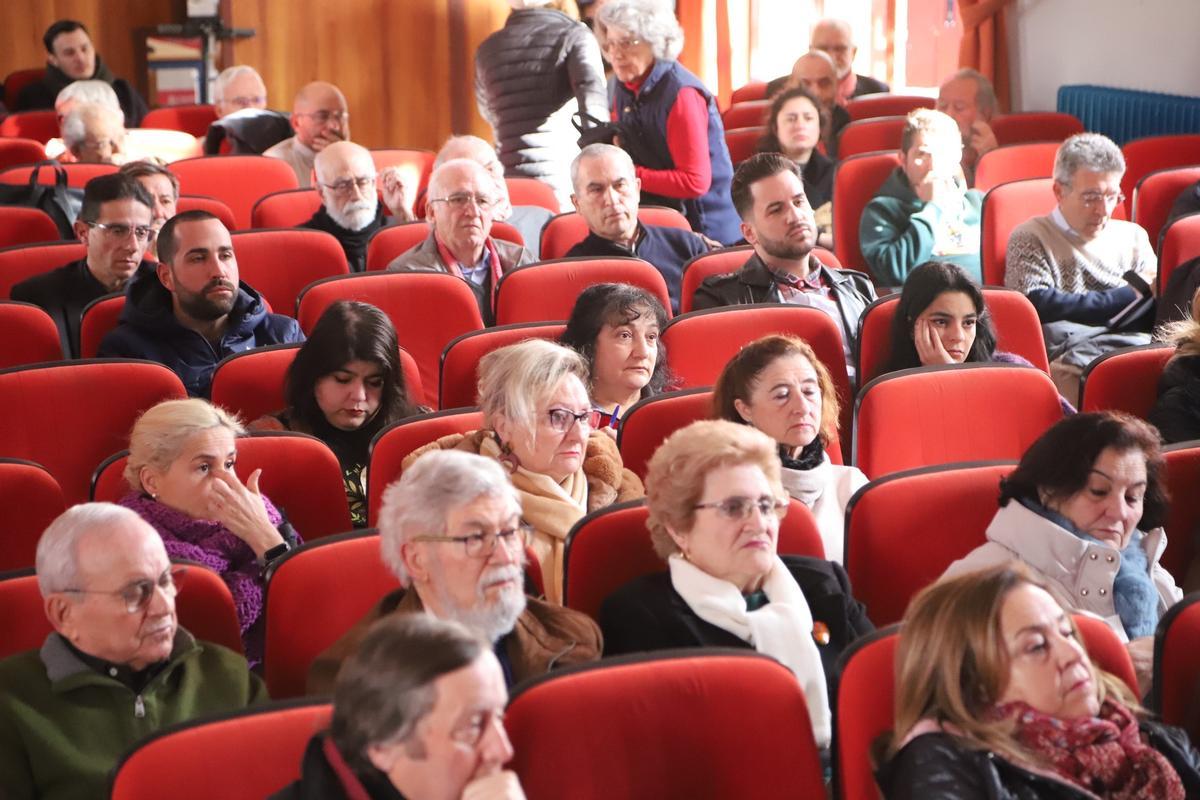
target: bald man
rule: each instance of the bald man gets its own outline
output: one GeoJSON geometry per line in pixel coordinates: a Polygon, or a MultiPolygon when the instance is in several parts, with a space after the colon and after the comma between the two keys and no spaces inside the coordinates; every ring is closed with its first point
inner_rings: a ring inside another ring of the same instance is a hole
{"type": "Polygon", "coordinates": [[[851,98],[866,94],[890,92],[888,84],[871,77],[855,74],[853,70],[853,61],[858,50],[853,40],[853,32],[848,22],[839,19],[827,18],[819,21],[813,28],[810,41],[810,50],[822,51],[828,55],[834,63],[837,77],[836,102],[842,106],[851,98]]]}
{"type": "Polygon", "coordinates": [[[337,238],[343,249],[352,272],[365,271],[367,244],[372,235],[381,228],[395,222],[412,221],[411,211],[407,208],[406,197],[412,197],[393,168],[377,175],[375,164],[368,150],[353,142],[339,141],[328,145],[315,156],[314,165],[317,182],[316,187],[322,199],[322,205],[313,217],[298,227],[324,231],[337,238]],[[386,216],[377,196],[381,190],[391,217],[386,216]]]}
{"type": "Polygon", "coordinates": [[[493,324],[495,288],[502,274],[516,267],[533,261],[532,254],[521,246],[491,237],[492,224],[503,200],[495,178],[479,163],[466,159],[452,159],[435,168],[430,180],[426,205],[426,216],[432,229],[424,241],[397,257],[388,267],[388,271],[426,271],[445,272],[465,279],[475,293],[485,324],[493,324]]]}
{"type": "Polygon", "coordinates": [[[822,138],[825,143],[827,154],[832,158],[837,159],[837,138],[839,133],[851,120],[845,108],[837,103],[837,90],[838,82],[835,64],[829,55],[819,50],[813,50],[799,57],[794,65],[790,81],[790,85],[803,87],[815,96],[826,112],[828,120],[828,129],[822,132],[822,138]]]}
{"type": "Polygon", "coordinates": [[[349,116],[345,97],[337,87],[327,82],[313,82],[302,88],[295,97],[290,122],[295,134],[266,150],[263,155],[283,160],[289,163],[295,171],[300,188],[311,188],[316,154],[332,143],[349,139],[349,116]]]}

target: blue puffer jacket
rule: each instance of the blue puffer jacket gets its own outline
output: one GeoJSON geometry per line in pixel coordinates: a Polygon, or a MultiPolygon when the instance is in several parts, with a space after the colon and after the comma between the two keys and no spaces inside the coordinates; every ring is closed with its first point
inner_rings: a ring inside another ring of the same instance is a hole
{"type": "Polygon", "coordinates": [[[239,283],[239,292],[224,335],[216,345],[200,334],[181,325],[174,316],[171,293],[164,287],[153,271],[136,278],[129,284],[119,326],[103,338],[98,356],[145,359],[164,364],[179,376],[190,396],[208,397],[213,370],[221,359],[231,354],[270,344],[302,342],[305,338],[296,320],[281,315],[268,313],[259,294],[244,283],[239,283]]]}

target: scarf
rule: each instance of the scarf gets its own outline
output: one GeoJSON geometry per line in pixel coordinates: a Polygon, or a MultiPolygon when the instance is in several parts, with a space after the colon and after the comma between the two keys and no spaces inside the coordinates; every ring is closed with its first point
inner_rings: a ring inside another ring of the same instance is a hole
{"type": "Polygon", "coordinates": [[[823,748],[830,744],[831,719],[825,675],[820,655],[812,636],[814,624],[808,604],[799,586],[781,559],[777,557],[761,588],[770,602],[752,611],[747,610],[746,599],[735,585],[711,575],[691,563],[678,552],[667,558],[672,585],[688,605],[701,619],[746,641],[758,652],[775,658],[795,674],[802,688],[817,744],[823,748]]]}
{"type": "Polygon", "coordinates": [[[374,220],[360,230],[353,231],[341,226],[328,213],[323,204],[309,221],[305,223],[304,227],[329,233],[339,241],[343,249],[352,273],[365,271],[368,243],[371,236],[386,224],[382,203],[378,205],[374,220]]]}
{"type": "MultiPolygon", "coordinates": [[[[488,236],[484,242],[485,252],[489,259],[490,289],[490,298],[491,306],[495,308],[495,297],[503,270],[498,251],[492,238],[488,236]]],[[[435,241],[441,260],[446,266],[448,272],[471,283],[458,260],[435,232],[435,241]]],[[[484,287],[486,292],[487,283],[485,282],[484,287]]]]}
{"type": "Polygon", "coordinates": [[[562,604],[563,562],[565,540],[573,525],[587,513],[588,485],[582,468],[560,484],[547,475],[532,472],[516,463],[511,453],[505,452],[494,437],[489,436],[480,442],[479,454],[498,460],[509,469],[511,482],[521,495],[522,517],[534,528],[531,546],[541,566],[548,602],[562,604]]]}
{"type": "Polygon", "coordinates": [[[829,484],[833,465],[825,455],[820,436],[803,448],[797,458],[793,459],[786,455],[784,446],[780,448],[780,456],[782,464],[781,479],[784,488],[790,496],[800,501],[808,508],[813,508],[829,484]]]}
{"type": "Polygon", "coordinates": [[[996,707],[993,712],[997,719],[1012,717],[1015,724],[1014,737],[1021,746],[1050,765],[1054,772],[1069,782],[1108,800],[1184,800],[1184,789],[1178,774],[1164,755],[1143,742],[1136,718],[1125,706],[1111,699],[1104,702],[1097,717],[1064,720],[1044,714],[1019,701],[996,707]]]}

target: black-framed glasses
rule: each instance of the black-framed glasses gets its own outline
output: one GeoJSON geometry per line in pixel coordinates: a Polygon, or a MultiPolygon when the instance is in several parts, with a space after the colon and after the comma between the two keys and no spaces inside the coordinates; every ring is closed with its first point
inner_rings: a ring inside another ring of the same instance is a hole
{"type": "Polygon", "coordinates": [[[163,593],[169,597],[174,597],[178,590],[178,584],[186,573],[188,568],[181,566],[173,566],[162,573],[156,580],[144,579],[132,582],[116,590],[91,590],[74,588],[62,589],[63,592],[83,594],[105,594],[119,597],[125,604],[126,611],[130,614],[142,612],[147,608],[153,597],[155,588],[161,589],[163,593]]]}
{"type": "Polygon", "coordinates": [[[154,229],[147,225],[132,226],[121,223],[107,223],[84,221],[89,227],[101,229],[110,238],[116,240],[123,240],[129,237],[131,231],[138,241],[149,241],[155,234],[154,229]]]}
{"type": "Polygon", "coordinates": [[[365,191],[374,186],[376,182],[376,175],[370,175],[343,179],[330,184],[320,184],[324,187],[340,195],[348,195],[356,188],[360,190],[365,191]]]}
{"type": "Polygon", "coordinates": [[[566,409],[560,408],[549,409],[546,414],[546,418],[551,429],[558,433],[567,433],[576,423],[592,429],[599,427],[601,416],[601,411],[591,409],[577,414],[566,409]]]}
{"type": "Polygon", "coordinates": [[[522,549],[526,546],[533,526],[523,521],[516,526],[496,531],[482,532],[460,536],[438,535],[422,535],[413,537],[412,541],[442,542],[461,543],[466,556],[470,558],[486,558],[491,556],[500,541],[511,550],[522,549]]]}
{"type": "Polygon", "coordinates": [[[763,495],[756,498],[741,496],[732,496],[719,501],[694,505],[692,509],[712,509],[725,518],[730,520],[737,521],[743,520],[749,517],[753,509],[757,509],[763,517],[774,514],[780,517],[784,516],[789,506],[788,501],[769,495],[763,495]]]}
{"type": "Polygon", "coordinates": [[[428,201],[430,203],[445,202],[452,210],[461,211],[465,210],[473,203],[482,211],[488,211],[499,202],[498,198],[490,197],[483,195],[464,192],[454,194],[441,198],[435,198],[428,201]]]}

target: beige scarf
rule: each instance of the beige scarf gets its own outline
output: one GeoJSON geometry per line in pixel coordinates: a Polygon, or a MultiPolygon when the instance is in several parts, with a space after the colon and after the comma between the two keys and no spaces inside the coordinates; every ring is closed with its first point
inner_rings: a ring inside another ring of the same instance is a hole
{"type": "MultiPolygon", "coordinates": [[[[534,527],[531,545],[540,564],[548,602],[558,604],[563,603],[564,543],[573,525],[587,513],[588,485],[582,468],[559,484],[548,476],[518,467],[509,474],[513,484],[520,493],[523,519],[534,527]]],[[[499,444],[493,437],[486,437],[480,444],[479,453],[504,462],[499,444]]]]}

